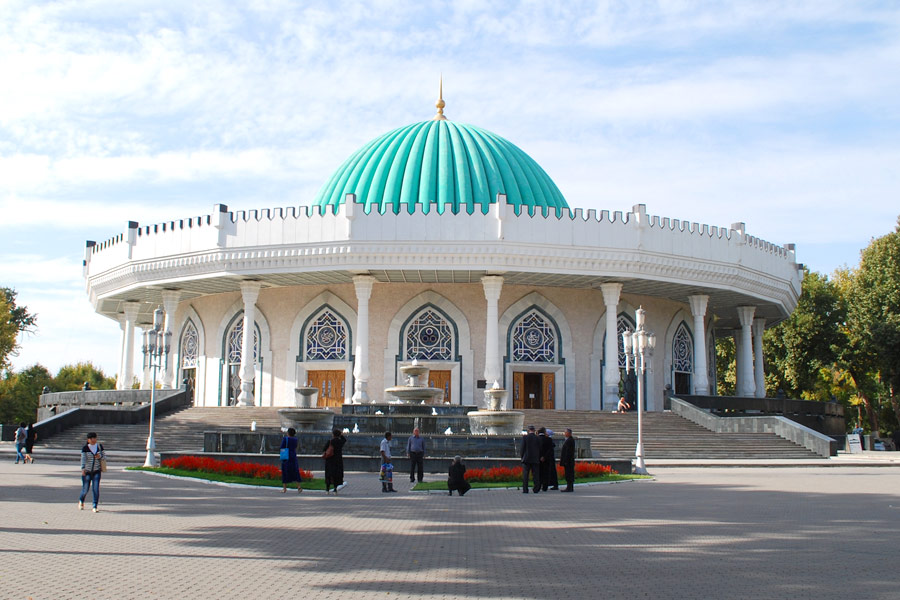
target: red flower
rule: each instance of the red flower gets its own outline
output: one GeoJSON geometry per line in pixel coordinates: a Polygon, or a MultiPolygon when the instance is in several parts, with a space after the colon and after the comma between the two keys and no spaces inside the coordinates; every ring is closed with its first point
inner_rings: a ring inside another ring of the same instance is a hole
{"type": "MultiPolygon", "coordinates": [[[[211,457],[181,456],[175,458],[167,459],[162,462],[162,466],[177,469],[200,472],[221,474],[259,479],[280,480],[281,476],[281,470],[278,466],[255,463],[247,463],[230,460],[219,460],[211,457]]],[[[312,472],[300,469],[301,476],[305,481],[313,478],[312,472]]]]}

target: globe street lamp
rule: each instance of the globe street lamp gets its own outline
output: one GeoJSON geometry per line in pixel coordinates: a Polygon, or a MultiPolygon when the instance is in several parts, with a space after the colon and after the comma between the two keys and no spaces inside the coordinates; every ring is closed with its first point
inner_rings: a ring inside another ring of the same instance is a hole
{"type": "Polygon", "coordinates": [[[642,434],[642,418],[645,392],[643,379],[645,372],[650,370],[650,361],[656,341],[655,335],[644,328],[646,311],[639,307],[635,314],[636,330],[632,332],[627,330],[622,333],[626,366],[626,374],[630,373],[633,367],[637,381],[638,429],[638,435],[635,453],[635,474],[648,474],[644,458],[642,434]]]}
{"type": "Polygon", "coordinates": [[[151,390],[149,434],[146,447],[147,452],[144,467],[157,467],[155,452],[154,427],[155,423],[156,381],[157,372],[161,367],[166,369],[170,344],[171,332],[164,331],[164,314],[162,309],[158,308],[154,312],[153,325],[152,329],[144,333],[142,349],[144,356],[145,366],[151,368],[151,390]]]}

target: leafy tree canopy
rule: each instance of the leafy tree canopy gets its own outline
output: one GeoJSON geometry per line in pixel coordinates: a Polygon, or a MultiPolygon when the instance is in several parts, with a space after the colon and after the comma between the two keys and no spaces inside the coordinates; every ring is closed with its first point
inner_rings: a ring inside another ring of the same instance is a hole
{"type": "Polygon", "coordinates": [[[68,365],[61,367],[50,386],[53,392],[64,391],[73,391],[82,389],[84,383],[89,382],[92,389],[114,389],[116,383],[114,378],[107,377],[102,371],[89,362],[81,362],[74,365],[68,365]]]}
{"type": "Polygon", "coordinates": [[[18,306],[16,302],[17,291],[7,287],[0,287],[0,370],[9,369],[9,358],[16,355],[18,345],[17,341],[19,333],[32,331],[36,323],[36,315],[30,314],[24,306],[18,306]]]}

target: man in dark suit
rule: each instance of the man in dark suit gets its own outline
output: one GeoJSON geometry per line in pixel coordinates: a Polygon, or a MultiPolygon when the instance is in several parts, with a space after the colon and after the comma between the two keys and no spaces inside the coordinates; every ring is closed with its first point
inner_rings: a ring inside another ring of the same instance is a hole
{"type": "MultiPolygon", "coordinates": [[[[552,485],[554,478],[550,470],[555,470],[555,462],[554,458],[555,450],[555,444],[545,428],[541,427],[537,431],[541,449],[540,468],[541,490],[546,492],[552,485]]],[[[557,484],[556,489],[559,489],[557,484]]]]}
{"type": "Polygon", "coordinates": [[[541,490],[540,479],[540,468],[541,446],[540,441],[535,433],[535,427],[532,425],[528,427],[528,433],[523,437],[520,455],[523,466],[523,493],[528,493],[529,476],[529,472],[533,474],[534,484],[533,490],[535,494],[541,490]]]}
{"type": "Polygon", "coordinates": [[[565,440],[562,446],[559,460],[559,464],[564,467],[566,483],[566,487],[562,492],[574,492],[575,466],[575,442],[572,436],[572,430],[568,427],[565,431],[565,440]]]}

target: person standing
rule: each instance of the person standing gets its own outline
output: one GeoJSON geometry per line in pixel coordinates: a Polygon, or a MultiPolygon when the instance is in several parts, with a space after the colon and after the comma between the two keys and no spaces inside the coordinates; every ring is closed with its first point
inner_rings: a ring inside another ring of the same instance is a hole
{"type": "Polygon", "coordinates": [[[25,447],[25,442],[27,433],[26,428],[26,423],[21,422],[15,433],[15,441],[16,457],[15,464],[18,464],[20,459],[21,459],[25,465],[25,455],[23,451],[25,447]]]}
{"type": "Polygon", "coordinates": [[[566,483],[566,487],[562,492],[574,492],[575,468],[575,442],[572,436],[572,430],[568,428],[564,431],[565,440],[561,449],[559,463],[564,468],[566,483]]]}
{"type": "Polygon", "coordinates": [[[418,483],[422,483],[424,470],[425,439],[420,436],[420,430],[416,427],[413,431],[413,435],[408,438],[406,451],[410,464],[410,483],[416,483],[416,474],[418,478],[418,483]]]}
{"type": "Polygon", "coordinates": [[[459,496],[463,496],[471,488],[471,484],[467,482],[465,477],[466,469],[461,456],[457,454],[451,463],[448,475],[448,488],[450,496],[456,490],[459,496]]]}
{"type": "Polygon", "coordinates": [[[542,448],[542,452],[544,460],[541,466],[542,470],[541,475],[542,487],[542,491],[553,490],[559,490],[558,475],[556,468],[555,452],[556,444],[552,437],[554,432],[549,429],[545,429],[546,438],[549,442],[549,449],[542,448]]]}
{"type": "Polygon", "coordinates": [[[298,494],[302,492],[302,478],[300,474],[297,454],[297,450],[299,441],[296,437],[296,430],[293,428],[289,428],[286,436],[283,437],[280,448],[280,455],[281,463],[283,488],[282,492],[286,493],[288,483],[297,482],[297,488],[298,494]]]}
{"type": "Polygon", "coordinates": [[[534,493],[538,493],[541,489],[540,478],[541,442],[535,432],[535,427],[531,424],[528,428],[528,433],[523,437],[520,455],[523,466],[523,493],[528,493],[529,473],[531,473],[534,481],[533,488],[534,493]]]}
{"type": "Polygon", "coordinates": [[[89,432],[87,436],[87,440],[81,451],[82,490],[79,499],[78,507],[80,511],[84,509],[84,501],[90,489],[93,494],[93,513],[99,512],[99,488],[101,475],[106,458],[105,452],[102,444],[98,443],[96,432],[89,432]]]}
{"type": "Polygon", "coordinates": [[[343,465],[342,450],[347,440],[338,428],[332,430],[333,437],[326,444],[323,450],[323,457],[325,460],[325,476],[326,494],[331,494],[330,488],[334,487],[334,494],[337,495],[338,489],[344,485],[343,476],[343,465]]]}
{"type": "Polygon", "coordinates": [[[382,462],[380,476],[382,484],[382,492],[384,493],[397,491],[393,488],[392,479],[393,466],[391,462],[392,458],[390,446],[392,435],[390,431],[386,431],[384,437],[381,441],[380,446],[380,451],[382,462]]]}
{"type": "Polygon", "coordinates": [[[26,430],[25,447],[25,461],[33,463],[34,462],[33,455],[33,447],[37,437],[33,422],[31,423],[26,430]]]}

